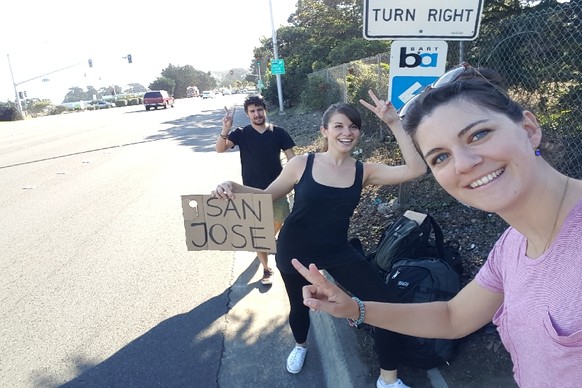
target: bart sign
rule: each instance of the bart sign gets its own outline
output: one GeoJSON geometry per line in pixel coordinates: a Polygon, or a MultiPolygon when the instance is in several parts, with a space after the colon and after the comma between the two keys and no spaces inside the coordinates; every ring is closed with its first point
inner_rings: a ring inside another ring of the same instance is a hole
{"type": "Polygon", "coordinates": [[[265,194],[237,194],[234,199],[226,200],[207,195],[185,195],[181,196],[187,247],[189,251],[205,250],[225,250],[263,252],[276,252],[272,199],[271,195],[265,194]]]}
{"type": "Polygon", "coordinates": [[[454,40],[475,40],[478,35],[483,5],[483,0],[364,0],[364,29],[363,34],[366,39],[393,39],[454,40]]]}

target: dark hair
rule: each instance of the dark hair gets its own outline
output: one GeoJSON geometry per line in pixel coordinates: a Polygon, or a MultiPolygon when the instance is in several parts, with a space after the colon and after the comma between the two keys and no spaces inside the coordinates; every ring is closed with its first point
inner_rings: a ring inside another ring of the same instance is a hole
{"type": "Polygon", "coordinates": [[[324,128],[328,128],[329,122],[332,115],[336,113],[340,113],[344,115],[359,129],[361,129],[362,121],[361,115],[357,109],[351,105],[346,103],[335,103],[330,106],[323,114],[322,119],[322,124],[321,124],[324,128]]]}
{"type": "Polygon", "coordinates": [[[244,111],[248,113],[248,106],[253,105],[260,106],[264,108],[266,111],[266,104],[263,98],[257,95],[251,95],[246,98],[244,102],[244,111]]]}
{"type": "Polygon", "coordinates": [[[492,70],[481,68],[469,72],[455,81],[422,93],[407,111],[406,115],[402,119],[403,128],[413,139],[417,128],[423,118],[430,114],[439,106],[454,100],[471,102],[480,107],[505,115],[514,122],[520,122],[523,118],[523,107],[508,96],[498,73],[492,70]]]}

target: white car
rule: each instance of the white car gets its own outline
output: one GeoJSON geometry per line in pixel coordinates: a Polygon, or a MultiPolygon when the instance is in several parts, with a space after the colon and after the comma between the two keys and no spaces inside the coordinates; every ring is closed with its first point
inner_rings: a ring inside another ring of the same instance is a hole
{"type": "Polygon", "coordinates": [[[91,101],[88,105],[88,106],[92,106],[96,109],[107,109],[116,107],[117,106],[113,103],[108,101],[102,100],[94,100],[96,101],[91,101]]]}
{"type": "Polygon", "coordinates": [[[202,98],[205,99],[209,98],[213,98],[215,97],[214,92],[210,91],[203,91],[202,94],[202,98]]]}

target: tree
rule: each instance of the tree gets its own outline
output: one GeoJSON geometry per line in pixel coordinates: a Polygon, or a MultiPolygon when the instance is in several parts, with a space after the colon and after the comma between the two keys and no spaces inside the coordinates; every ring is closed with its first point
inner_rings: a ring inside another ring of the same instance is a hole
{"type": "Polygon", "coordinates": [[[236,68],[230,70],[223,73],[221,78],[222,78],[218,85],[220,87],[232,87],[239,83],[241,79],[248,71],[242,68],[236,68]]]}
{"type": "Polygon", "coordinates": [[[147,91],[147,89],[142,85],[138,83],[130,83],[129,85],[128,83],[128,88],[124,90],[124,93],[142,93],[147,91]]]}
{"type": "Polygon", "coordinates": [[[82,88],[78,87],[71,87],[65,96],[63,103],[81,101],[85,99],[86,95],[85,91],[82,88]]]}
{"type": "Polygon", "coordinates": [[[150,90],[166,90],[172,96],[175,89],[176,84],[174,80],[170,78],[162,76],[160,77],[159,77],[155,80],[148,86],[150,90]]]}
{"type": "Polygon", "coordinates": [[[186,97],[187,86],[197,86],[201,90],[208,90],[216,88],[216,81],[209,73],[205,73],[196,69],[190,65],[182,66],[175,66],[169,63],[168,67],[162,70],[161,74],[163,78],[171,79],[174,83],[174,86],[171,93],[177,98],[182,98],[186,97]]]}
{"type": "Polygon", "coordinates": [[[92,86],[87,86],[87,91],[86,91],[84,100],[89,100],[98,99],[98,91],[92,86]]]}

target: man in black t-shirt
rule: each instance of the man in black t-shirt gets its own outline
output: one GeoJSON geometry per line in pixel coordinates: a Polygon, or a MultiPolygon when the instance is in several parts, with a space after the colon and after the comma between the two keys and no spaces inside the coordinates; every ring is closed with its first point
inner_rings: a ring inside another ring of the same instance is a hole
{"type": "MultiPolygon", "coordinates": [[[[261,189],[265,189],[275,180],[282,170],[281,150],[288,161],[295,156],[293,148],[295,144],[291,137],[283,128],[267,123],[266,111],[266,104],[260,96],[253,95],[246,98],[244,104],[244,110],[251,123],[244,127],[239,127],[231,132],[235,110],[229,111],[225,106],[226,114],[223,120],[222,129],[217,140],[215,150],[220,153],[236,146],[239,146],[241,165],[242,179],[244,185],[261,189]]],[[[273,203],[275,235],[279,231],[290,210],[287,198],[283,198],[273,203]]],[[[273,272],[268,263],[268,255],[265,251],[256,253],[263,267],[263,276],[261,280],[262,284],[271,284],[273,272]]]]}

